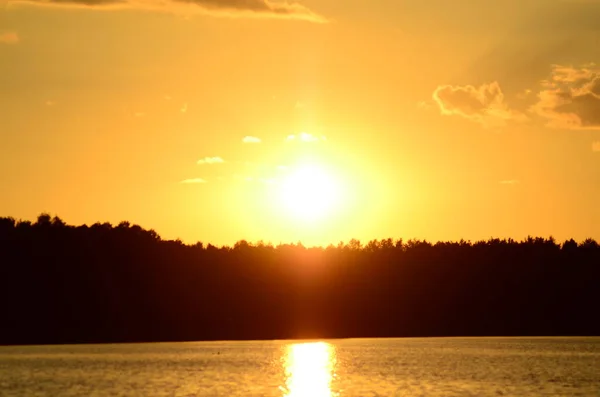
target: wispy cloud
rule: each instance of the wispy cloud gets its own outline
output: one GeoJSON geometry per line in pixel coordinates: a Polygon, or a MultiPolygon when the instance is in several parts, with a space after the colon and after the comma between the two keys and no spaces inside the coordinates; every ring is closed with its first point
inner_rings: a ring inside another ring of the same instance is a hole
{"type": "Polygon", "coordinates": [[[427,110],[431,109],[432,105],[430,102],[426,101],[418,101],[417,103],[417,107],[418,109],[427,110]]]}
{"type": "Polygon", "coordinates": [[[242,140],[243,143],[260,143],[261,141],[261,139],[257,137],[251,136],[244,136],[242,140]]]}
{"type": "Polygon", "coordinates": [[[518,180],[512,179],[510,180],[503,180],[499,182],[500,184],[505,185],[513,185],[518,184],[521,182],[518,180]]]}
{"type": "Polygon", "coordinates": [[[319,23],[326,23],[327,19],[303,5],[293,2],[274,0],[12,0],[16,3],[19,2],[46,6],[87,8],[92,9],[124,9],[122,8],[165,11],[176,11],[205,14],[214,16],[235,17],[254,17],[302,20],[319,23]]]}
{"type": "Polygon", "coordinates": [[[221,157],[215,156],[217,157],[206,157],[197,161],[197,164],[203,165],[206,164],[217,164],[226,162],[221,158],[221,157]]]}
{"type": "Polygon", "coordinates": [[[185,184],[203,184],[208,182],[204,179],[200,178],[192,178],[190,179],[185,179],[181,181],[180,182],[180,183],[185,184]]]}
{"type": "Polygon", "coordinates": [[[595,152],[600,152],[600,141],[596,141],[592,143],[592,151],[595,152]]]}
{"type": "Polygon", "coordinates": [[[571,129],[600,129],[600,68],[593,64],[589,64],[578,68],[569,66],[553,65],[550,79],[543,81],[544,89],[538,93],[538,102],[531,107],[531,111],[547,119],[549,127],[571,129]]]}
{"type": "Polygon", "coordinates": [[[517,98],[521,99],[525,99],[529,97],[533,92],[531,89],[526,89],[521,92],[517,94],[517,98]]]}
{"type": "Polygon", "coordinates": [[[19,42],[20,40],[19,35],[15,32],[0,32],[0,43],[7,44],[15,44],[19,42]]]}
{"type": "Polygon", "coordinates": [[[305,132],[301,132],[301,133],[293,135],[288,135],[286,139],[288,141],[312,142],[326,141],[326,136],[316,136],[305,132]]]}
{"type": "Polygon", "coordinates": [[[505,125],[507,120],[522,121],[527,119],[525,115],[515,110],[510,109],[505,102],[503,93],[498,82],[487,83],[477,87],[470,85],[461,86],[443,85],[439,86],[434,92],[432,96],[435,103],[439,106],[441,114],[446,115],[457,115],[481,124],[487,127],[496,127],[505,125]]]}

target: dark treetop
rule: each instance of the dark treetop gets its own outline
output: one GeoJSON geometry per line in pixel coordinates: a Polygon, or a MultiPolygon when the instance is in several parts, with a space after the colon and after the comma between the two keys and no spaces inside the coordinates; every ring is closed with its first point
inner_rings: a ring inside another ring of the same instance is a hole
{"type": "Polygon", "coordinates": [[[416,336],[567,335],[600,335],[600,246],[592,239],[580,243],[570,240],[558,245],[552,238],[529,238],[521,242],[495,239],[476,242],[442,242],[381,240],[362,245],[357,240],[325,248],[306,248],[299,244],[273,246],[239,241],[233,248],[162,240],[155,232],[124,222],[113,228],[109,223],[69,227],[58,218],[42,214],[35,223],[0,217],[0,344],[31,344],[189,340],[416,336]]]}

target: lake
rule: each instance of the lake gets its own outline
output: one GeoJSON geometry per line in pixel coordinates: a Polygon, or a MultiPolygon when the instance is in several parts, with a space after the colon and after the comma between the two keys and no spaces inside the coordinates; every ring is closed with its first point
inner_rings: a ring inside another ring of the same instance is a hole
{"type": "Polygon", "coordinates": [[[53,346],[16,346],[0,347],[0,393],[1,397],[112,396],[190,397],[195,396],[274,396],[282,397],[431,396],[600,396],[600,338],[417,338],[413,339],[357,339],[313,341],[208,342],[53,346]]]}

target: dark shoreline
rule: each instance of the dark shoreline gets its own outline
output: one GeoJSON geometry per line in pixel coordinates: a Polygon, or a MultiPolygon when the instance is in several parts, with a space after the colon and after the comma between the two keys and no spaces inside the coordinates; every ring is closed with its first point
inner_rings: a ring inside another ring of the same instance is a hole
{"type": "Polygon", "coordinates": [[[185,343],[183,344],[206,343],[254,343],[269,342],[285,344],[294,343],[329,342],[372,340],[410,340],[447,339],[451,340],[455,339],[466,340],[472,339],[477,340],[492,340],[496,339],[501,340],[549,340],[553,339],[568,340],[576,340],[583,339],[596,341],[600,344],[600,335],[549,335],[527,336],[497,336],[419,336],[397,337],[355,337],[323,338],[306,338],[284,339],[249,339],[227,340],[185,340],[163,341],[142,341],[120,342],[102,342],[38,344],[0,344],[0,347],[43,347],[66,346],[94,346],[127,345],[162,344],[185,343]]]}
{"type": "Polygon", "coordinates": [[[522,241],[493,239],[476,242],[443,242],[380,240],[363,245],[356,241],[324,248],[306,248],[301,245],[254,245],[241,240],[233,248],[162,240],[155,232],[125,222],[118,225],[68,226],[58,218],[41,215],[34,224],[0,217],[0,311],[2,318],[0,345],[175,342],[180,341],[323,339],[377,337],[445,337],[575,335],[600,336],[600,319],[593,315],[600,302],[600,246],[595,240],[557,242],[551,238],[529,238],[522,241]]]}

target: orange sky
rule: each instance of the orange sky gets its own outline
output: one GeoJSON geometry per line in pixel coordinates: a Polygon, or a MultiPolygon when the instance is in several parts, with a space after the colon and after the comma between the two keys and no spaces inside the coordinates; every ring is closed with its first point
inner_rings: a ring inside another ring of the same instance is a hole
{"type": "Polygon", "coordinates": [[[314,0],[295,4],[263,0],[165,0],[86,1],[35,1],[6,1],[0,12],[0,214],[29,220],[46,210],[72,224],[127,220],[155,230],[163,237],[230,245],[239,240],[325,244],[356,238],[426,238],[432,241],[532,235],[600,239],[600,65],[600,2],[591,0],[425,1],[376,0],[370,1],[314,0]]]}

